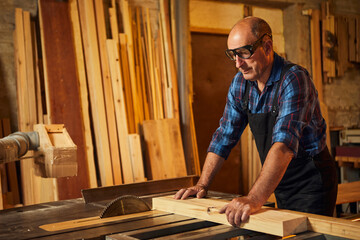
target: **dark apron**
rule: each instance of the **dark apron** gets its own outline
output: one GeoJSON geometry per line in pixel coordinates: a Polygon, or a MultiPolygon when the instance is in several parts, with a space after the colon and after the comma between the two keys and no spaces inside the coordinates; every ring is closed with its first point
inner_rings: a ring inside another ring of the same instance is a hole
{"type": "MultiPolygon", "coordinates": [[[[297,157],[292,159],[283,177],[275,191],[278,208],[286,209],[324,215],[333,216],[337,193],[337,176],[335,162],[331,156],[327,147],[320,153],[313,157],[309,156],[300,145],[299,147],[297,157]]],[[[256,144],[260,157],[263,166],[268,152],[272,145],[272,135],[278,112],[278,93],[280,84],[284,74],[289,70],[292,65],[284,65],[277,87],[270,112],[254,114],[250,112],[248,108],[250,84],[246,84],[246,89],[243,100],[243,108],[247,113],[249,125],[254,136],[256,144]]]]}

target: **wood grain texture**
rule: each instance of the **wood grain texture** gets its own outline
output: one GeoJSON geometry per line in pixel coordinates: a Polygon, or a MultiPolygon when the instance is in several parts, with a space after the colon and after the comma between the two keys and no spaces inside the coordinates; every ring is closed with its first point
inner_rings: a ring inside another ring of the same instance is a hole
{"type": "MultiPolygon", "coordinates": [[[[169,196],[153,198],[153,208],[157,210],[161,210],[187,216],[215,222],[227,225],[231,225],[228,222],[225,214],[219,214],[217,211],[230,201],[206,198],[200,199],[175,200],[172,195],[169,196]],[[209,207],[217,210],[208,212],[209,207]]],[[[247,222],[241,224],[241,228],[262,232],[278,236],[286,236],[306,231],[307,229],[307,224],[306,217],[292,213],[283,213],[272,208],[263,208],[258,212],[250,216],[247,222]]]]}
{"type": "Polygon", "coordinates": [[[101,67],[103,87],[104,89],[105,106],[106,114],[106,118],[108,126],[108,130],[110,150],[112,167],[113,178],[114,184],[122,184],[122,176],[120,162],[119,144],[117,134],[118,136],[118,131],[116,123],[113,94],[112,89],[112,84],[111,82],[109,64],[107,55],[106,42],[107,37],[105,21],[103,0],[95,0],[94,10],[95,9],[97,31],[99,46],[99,51],[101,67]]]}
{"type": "Polygon", "coordinates": [[[343,183],[338,185],[338,193],[337,197],[336,204],[340,204],[347,203],[356,202],[360,201],[360,181],[354,181],[356,182],[343,183]]]}
{"type": "Polygon", "coordinates": [[[95,165],[94,153],[94,149],[93,142],[91,134],[90,117],[89,108],[88,89],[86,75],[85,62],[83,52],[83,45],[81,33],[80,22],[78,8],[78,0],[70,0],[69,3],[70,12],[70,16],[72,24],[74,44],[75,50],[76,64],[79,84],[79,88],[81,107],[81,113],[83,118],[84,128],[85,145],[86,153],[86,157],[88,165],[89,177],[89,183],[91,188],[97,187],[97,181],[95,165]]]}
{"type": "Polygon", "coordinates": [[[162,212],[154,210],[156,211],[149,211],[138,213],[112,217],[105,218],[95,217],[90,217],[86,218],[78,219],[62,222],[47,224],[38,227],[46,231],[57,231],[71,229],[77,228],[79,227],[92,226],[96,224],[101,224],[110,222],[114,222],[138,217],[156,215],[154,214],[159,214],[162,212]]]}
{"type": "Polygon", "coordinates": [[[129,149],[128,134],[129,134],[128,129],[126,113],[125,100],[123,89],[123,79],[121,73],[119,51],[116,45],[116,41],[108,39],[106,42],[107,46],[107,53],[109,60],[112,85],[113,94],[114,98],[116,121],[118,129],[118,135],[120,147],[121,163],[124,183],[130,183],[134,182],[133,166],[132,166],[129,149]]]}
{"type": "Polygon", "coordinates": [[[62,178],[57,179],[59,195],[59,199],[63,199],[76,198],[81,196],[81,189],[89,187],[89,174],[85,148],[84,132],[83,131],[84,127],[82,119],[79,89],[75,57],[75,52],[73,43],[72,26],[70,19],[69,3],[65,2],[61,2],[54,0],[39,0],[39,8],[42,42],[45,73],[45,79],[47,87],[47,99],[48,113],[50,116],[51,123],[59,123],[64,124],[68,131],[77,148],[78,173],[76,177],[62,178]]]}
{"type": "Polygon", "coordinates": [[[96,28],[94,6],[92,1],[79,0],[80,25],[84,44],[84,51],[87,74],[92,114],[93,123],[97,152],[99,172],[100,172],[101,184],[104,186],[108,186],[113,184],[113,177],[111,167],[111,158],[108,131],[108,127],[106,119],[104,96],[102,81],[101,69],[99,51],[96,28]]]}
{"type": "Polygon", "coordinates": [[[178,119],[164,119],[160,120],[149,120],[143,122],[143,131],[148,153],[148,167],[151,171],[150,176],[151,174],[153,180],[162,179],[185,176],[187,175],[181,135],[179,123],[178,119]]]}

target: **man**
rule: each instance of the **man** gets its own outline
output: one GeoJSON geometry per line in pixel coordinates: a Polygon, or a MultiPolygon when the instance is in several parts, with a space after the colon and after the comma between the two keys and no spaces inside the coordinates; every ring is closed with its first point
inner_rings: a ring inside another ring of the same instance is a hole
{"type": "Polygon", "coordinates": [[[335,204],[337,191],[337,181],[335,164],[329,153],[326,143],[326,124],[321,114],[317,97],[317,93],[308,72],[300,66],[287,62],[273,51],[272,35],[271,28],[264,20],[254,17],[247,17],[236,23],[228,37],[226,55],[235,62],[239,71],[234,78],[229,89],[226,106],[218,128],[213,135],[200,178],[196,186],[179,190],[173,198],[178,199],[184,199],[195,194],[199,198],[206,196],[210,183],[239,139],[248,122],[253,133],[263,167],[256,181],[247,196],[236,198],[221,209],[219,213],[225,213],[230,224],[237,226],[247,219],[249,215],[259,210],[275,190],[278,207],[293,210],[332,216],[335,204]]]}

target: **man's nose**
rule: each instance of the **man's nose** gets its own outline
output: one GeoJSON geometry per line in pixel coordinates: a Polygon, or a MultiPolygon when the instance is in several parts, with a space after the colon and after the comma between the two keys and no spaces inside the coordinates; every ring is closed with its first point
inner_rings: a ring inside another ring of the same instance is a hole
{"type": "Polygon", "coordinates": [[[235,60],[236,62],[236,68],[240,68],[241,66],[244,62],[244,60],[237,55],[236,56],[235,60]]]}

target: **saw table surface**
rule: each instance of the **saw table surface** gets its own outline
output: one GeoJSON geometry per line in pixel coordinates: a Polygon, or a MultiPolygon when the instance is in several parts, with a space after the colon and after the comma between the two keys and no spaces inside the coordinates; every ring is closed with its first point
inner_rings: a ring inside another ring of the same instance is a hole
{"type": "MultiPolygon", "coordinates": [[[[65,229],[53,231],[47,231],[41,228],[41,226],[57,223],[66,225],[66,221],[82,222],[80,221],[86,221],[81,219],[97,218],[106,205],[108,201],[103,201],[91,203],[85,203],[83,199],[77,199],[46,203],[5,210],[0,211],[0,239],[91,239],[148,239],[152,238],[167,239],[226,239],[238,236],[242,236],[246,239],[281,239],[280,237],[238,228],[184,216],[155,210],[146,212],[142,214],[127,215],[123,218],[114,221],[106,222],[97,222],[81,226],[71,225],[65,229]]],[[[323,234],[312,232],[306,232],[293,237],[294,239],[325,239],[323,234]]],[[[235,195],[210,192],[209,195],[217,198],[232,199],[235,195]]],[[[175,193],[173,192],[168,192],[160,195],[175,193]]]]}
{"type": "MultiPolygon", "coordinates": [[[[177,178],[136,183],[82,190],[83,198],[45,203],[3,210],[0,211],[0,239],[49,239],[53,240],[60,239],[86,239],[90,240],[101,239],[113,240],[118,239],[229,239],[235,237],[239,239],[263,240],[272,239],[282,239],[281,237],[249,230],[237,228],[188,216],[156,210],[105,218],[98,217],[110,202],[120,196],[133,195],[142,199],[152,207],[152,199],[174,194],[178,189],[195,185],[198,180],[198,175],[177,178]]],[[[355,239],[360,235],[360,225],[349,221],[309,214],[308,219],[308,227],[309,231],[286,237],[291,240],[298,239],[344,239],[331,235],[341,236],[345,235],[355,239]]],[[[208,197],[226,202],[240,195],[215,192],[209,191],[208,197]]],[[[267,203],[266,206],[273,206],[273,203],[267,203]]]]}

